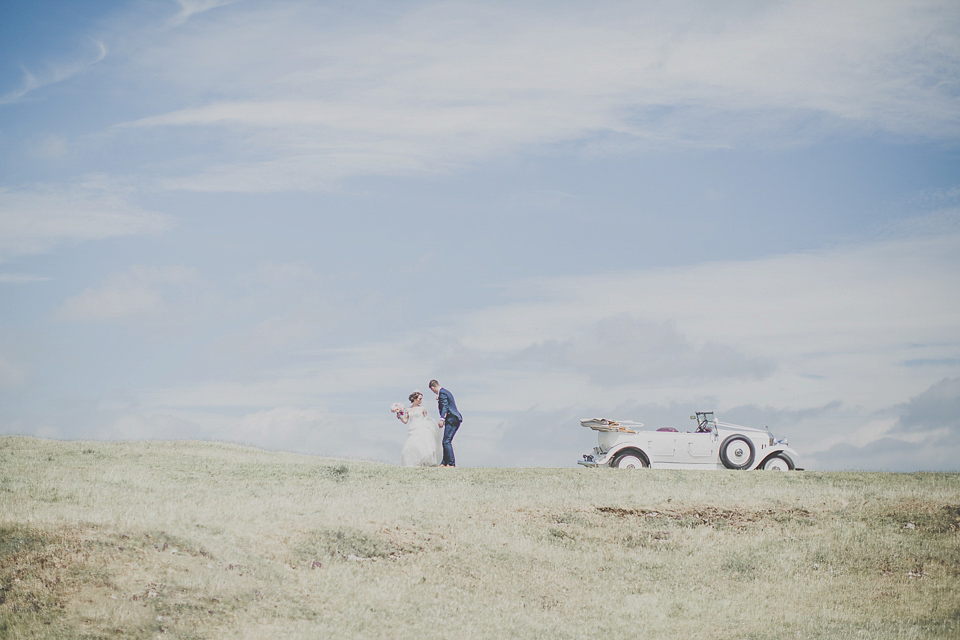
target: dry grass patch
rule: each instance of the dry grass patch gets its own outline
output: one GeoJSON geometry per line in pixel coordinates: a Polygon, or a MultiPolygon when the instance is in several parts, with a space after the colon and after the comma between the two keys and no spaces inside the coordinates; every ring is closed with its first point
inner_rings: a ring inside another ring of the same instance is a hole
{"type": "Polygon", "coordinates": [[[230,612],[242,604],[254,600],[251,594],[233,593],[234,589],[216,592],[183,576],[213,571],[212,556],[183,538],[164,534],[107,532],[93,526],[46,529],[23,527],[0,528],[0,629],[4,638],[146,638],[171,631],[181,638],[206,638],[229,617],[230,612]],[[198,624],[197,618],[209,618],[210,624],[198,624]],[[189,624],[177,624],[187,617],[189,624]]]}
{"type": "Polygon", "coordinates": [[[799,638],[955,638],[960,636],[960,509],[960,475],[914,474],[619,471],[606,469],[408,469],[356,461],[329,460],[208,443],[70,443],[0,437],[0,637],[7,638],[438,638],[799,638]]]}
{"type": "Polygon", "coordinates": [[[294,556],[314,569],[328,561],[396,560],[403,556],[422,552],[425,545],[430,544],[431,536],[419,533],[410,527],[385,526],[372,533],[346,527],[315,530],[301,535],[299,541],[293,545],[294,556]]]}
{"type": "Polygon", "coordinates": [[[631,517],[645,518],[661,524],[675,522],[681,526],[687,527],[706,526],[718,528],[732,527],[742,529],[752,526],[768,526],[772,524],[805,523],[812,524],[812,513],[805,508],[728,509],[705,505],[698,506],[667,507],[656,509],[628,509],[620,507],[599,506],[595,509],[600,513],[622,518],[631,517]]]}

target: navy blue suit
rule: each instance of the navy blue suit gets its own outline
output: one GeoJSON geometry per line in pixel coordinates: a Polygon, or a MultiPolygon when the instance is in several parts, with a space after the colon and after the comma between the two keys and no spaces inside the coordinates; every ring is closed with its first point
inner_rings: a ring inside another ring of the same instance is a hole
{"type": "Polygon", "coordinates": [[[442,465],[455,466],[455,461],[454,452],[452,446],[452,441],[463,419],[457,408],[453,395],[448,390],[441,388],[438,392],[438,409],[440,417],[444,420],[444,433],[442,442],[443,450],[443,456],[442,465]]]}

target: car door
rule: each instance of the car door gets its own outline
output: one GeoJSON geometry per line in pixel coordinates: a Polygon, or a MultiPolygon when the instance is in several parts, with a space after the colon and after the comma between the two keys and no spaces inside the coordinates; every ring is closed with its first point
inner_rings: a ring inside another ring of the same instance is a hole
{"type": "Polygon", "coordinates": [[[694,463],[715,464],[717,457],[717,436],[716,432],[696,432],[685,434],[685,455],[686,461],[694,463]]]}
{"type": "Polygon", "coordinates": [[[652,463],[663,462],[675,462],[676,447],[675,438],[678,434],[676,432],[662,431],[648,433],[647,444],[647,451],[652,463]]]}

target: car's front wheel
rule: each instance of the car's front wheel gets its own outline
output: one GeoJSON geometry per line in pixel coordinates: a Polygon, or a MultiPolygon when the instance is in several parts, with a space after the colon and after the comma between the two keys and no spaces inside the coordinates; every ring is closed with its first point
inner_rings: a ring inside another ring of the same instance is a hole
{"type": "Polygon", "coordinates": [[[614,468],[623,469],[636,469],[645,468],[648,466],[645,460],[638,453],[631,451],[618,454],[615,458],[612,465],[614,468]]]}
{"type": "Polygon", "coordinates": [[[788,471],[792,469],[790,461],[783,457],[778,455],[770,458],[763,463],[762,469],[766,470],[781,471],[788,471]]]}
{"type": "Polygon", "coordinates": [[[721,445],[720,450],[720,454],[721,460],[726,467],[732,469],[746,469],[750,467],[753,462],[755,454],[753,443],[747,437],[736,435],[732,435],[725,439],[721,445]]]}

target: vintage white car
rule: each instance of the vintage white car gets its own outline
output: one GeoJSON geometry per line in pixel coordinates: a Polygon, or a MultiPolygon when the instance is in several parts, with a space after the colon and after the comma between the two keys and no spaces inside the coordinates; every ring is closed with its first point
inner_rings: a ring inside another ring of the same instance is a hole
{"type": "Polygon", "coordinates": [[[797,469],[798,453],[788,446],[787,439],[776,439],[768,430],[741,426],[717,421],[713,412],[698,412],[690,418],[697,421],[697,430],[682,432],[671,427],[645,428],[643,423],[602,419],[581,419],[581,425],[597,431],[599,444],[591,454],[585,454],[578,464],[590,467],[607,466],[618,468],[729,469],[745,470],[758,469],[786,471],[797,469]]]}

